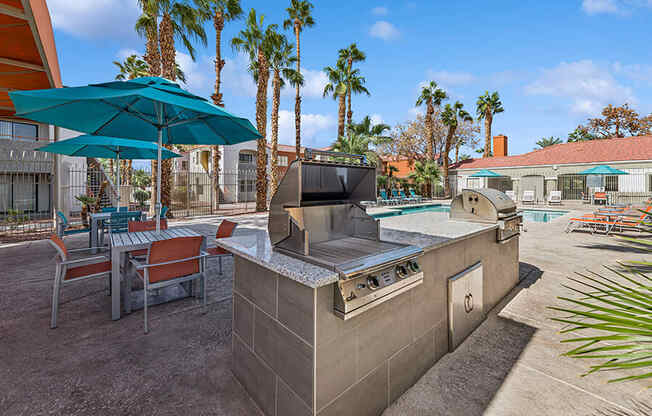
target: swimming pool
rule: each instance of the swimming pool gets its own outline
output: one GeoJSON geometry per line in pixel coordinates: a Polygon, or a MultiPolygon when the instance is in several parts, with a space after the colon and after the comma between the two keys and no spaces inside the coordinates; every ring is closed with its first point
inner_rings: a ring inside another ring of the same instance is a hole
{"type": "MultiPolygon", "coordinates": [[[[411,207],[392,209],[388,212],[374,214],[371,216],[378,219],[402,215],[407,215],[422,212],[450,212],[450,206],[439,204],[429,204],[431,205],[426,205],[411,207]]],[[[523,220],[527,222],[542,222],[546,223],[567,213],[569,211],[549,210],[542,210],[526,209],[524,210],[520,210],[523,216],[523,220]]]]}

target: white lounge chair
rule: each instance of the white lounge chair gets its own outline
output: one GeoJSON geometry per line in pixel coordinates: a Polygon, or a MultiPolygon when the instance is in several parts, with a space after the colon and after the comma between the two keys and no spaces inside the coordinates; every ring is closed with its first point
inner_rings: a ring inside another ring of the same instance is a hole
{"type": "Polygon", "coordinates": [[[512,190],[509,190],[505,191],[505,193],[508,197],[514,201],[516,201],[515,192],[512,190]]]}
{"type": "Polygon", "coordinates": [[[548,201],[547,201],[549,205],[557,204],[560,205],[562,204],[561,197],[562,199],[562,195],[561,191],[555,190],[557,191],[550,191],[550,193],[548,197],[548,201]]]}
{"type": "Polygon", "coordinates": [[[533,204],[535,203],[535,192],[531,190],[524,190],[523,193],[521,200],[521,203],[524,204],[528,203],[533,204]]]}

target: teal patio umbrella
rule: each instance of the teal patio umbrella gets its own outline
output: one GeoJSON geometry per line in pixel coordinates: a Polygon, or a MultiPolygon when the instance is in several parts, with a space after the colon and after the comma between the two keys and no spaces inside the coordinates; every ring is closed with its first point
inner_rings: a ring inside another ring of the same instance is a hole
{"type": "MultiPolygon", "coordinates": [[[[84,135],[57,142],[35,149],[40,151],[79,157],[108,158],[117,160],[117,169],[116,180],[118,192],[118,208],[119,210],[121,200],[120,159],[157,159],[159,147],[154,143],[140,140],[135,140],[112,137],[87,135],[84,135]]],[[[161,159],[168,159],[177,157],[181,157],[181,155],[166,149],[161,149],[161,159]]]]}
{"type": "Polygon", "coordinates": [[[607,165],[601,165],[591,168],[587,169],[578,173],[580,175],[602,175],[606,176],[621,175],[628,175],[629,173],[624,171],[613,168],[607,165]]]}
{"type": "Polygon", "coordinates": [[[499,177],[504,176],[499,174],[492,171],[486,169],[482,169],[474,174],[470,175],[470,177],[476,177],[474,178],[485,177],[499,177]]]}
{"type": "MultiPolygon", "coordinates": [[[[193,144],[226,145],[257,139],[262,137],[247,119],[235,116],[205,99],[181,89],[178,84],[160,77],[142,77],[127,81],[117,81],[80,87],[8,92],[16,108],[16,116],[96,135],[158,142],[158,161],[161,161],[161,149],[163,144],[193,144]]],[[[158,163],[157,188],[157,231],[160,230],[160,176],[161,163],[158,163]]]]}

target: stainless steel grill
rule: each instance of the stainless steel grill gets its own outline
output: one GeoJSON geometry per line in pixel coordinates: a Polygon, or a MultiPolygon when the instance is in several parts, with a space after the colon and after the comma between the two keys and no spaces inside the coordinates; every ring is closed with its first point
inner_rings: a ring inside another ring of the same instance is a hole
{"type": "Polygon", "coordinates": [[[496,223],[500,226],[497,231],[497,241],[505,241],[515,236],[519,235],[522,222],[522,215],[517,211],[515,202],[504,193],[494,189],[483,188],[481,189],[465,189],[453,199],[451,205],[450,218],[489,223],[496,223]]]}
{"type": "Polygon", "coordinates": [[[417,260],[423,253],[419,247],[381,241],[379,237],[379,222],[367,214],[360,202],[376,199],[376,170],[362,156],[306,149],[306,159],[299,159],[292,162],[271,200],[268,228],[270,238],[275,250],[336,271],[340,277],[334,291],[335,314],[344,319],[349,319],[421,283],[424,278],[417,260]]]}

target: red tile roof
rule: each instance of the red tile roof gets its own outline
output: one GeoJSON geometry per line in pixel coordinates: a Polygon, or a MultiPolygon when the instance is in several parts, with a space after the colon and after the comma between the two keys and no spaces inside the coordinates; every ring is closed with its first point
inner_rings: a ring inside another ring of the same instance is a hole
{"type": "Polygon", "coordinates": [[[652,160],[652,136],[639,136],[635,137],[618,138],[570,143],[561,143],[520,155],[474,159],[466,160],[450,167],[460,169],[474,169],[550,165],[579,164],[590,163],[623,161],[652,160]]]}

